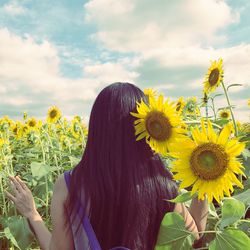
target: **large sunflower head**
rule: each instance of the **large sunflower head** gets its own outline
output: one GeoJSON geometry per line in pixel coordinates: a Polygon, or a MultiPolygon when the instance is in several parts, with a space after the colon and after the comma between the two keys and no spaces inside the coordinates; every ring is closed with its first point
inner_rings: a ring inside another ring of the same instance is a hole
{"type": "Polygon", "coordinates": [[[150,98],[149,105],[145,104],[141,99],[141,103],[137,102],[137,113],[130,112],[132,113],[130,114],[139,119],[135,120],[135,134],[138,138],[135,140],[140,140],[146,137],[146,141],[151,147],[154,151],[163,155],[166,155],[170,145],[178,138],[182,138],[185,131],[181,126],[182,122],[180,116],[176,112],[174,104],[164,101],[163,95],[159,95],[158,99],[150,98]]]}
{"type": "Polygon", "coordinates": [[[209,69],[204,82],[204,92],[208,94],[212,92],[219,86],[223,79],[223,72],[224,74],[223,67],[223,61],[221,58],[217,61],[212,61],[212,63],[209,69]]]}
{"type": "Polygon", "coordinates": [[[230,117],[230,111],[228,109],[224,109],[220,111],[219,116],[221,119],[229,119],[230,117]]]}
{"type": "Polygon", "coordinates": [[[60,119],[61,115],[61,111],[55,106],[51,107],[48,111],[47,116],[47,121],[50,123],[55,123],[60,119]]]}
{"type": "Polygon", "coordinates": [[[232,191],[234,190],[233,185],[237,185],[238,187],[243,188],[242,183],[237,179],[236,174],[244,174],[242,170],[244,168],[236,157],[241,154],[245,146],[245,144],[235,139],[230,139],[231,131],[231,125],[228,123],[222,130],[219,135],[214,131],[210,122],[208,122],[206,129],[204,121],[202,121],[201,129],[193,128],[191,132],[192,136],[192,139],[188,138],[183,142],[175,144],[172,148],[172,155],[177,158],[173,165],[172,171],[175,173],[174,178],[181,181],[180,189],[193,185],[192,190],[193,195],[197,190],[199,199],[204,199],[206,194],[210,203],[214,198],[219,202],[225,195],[230,196],[232,191]]]}
{"type": "Polygon", "coordinates": [[[248,99],[247,104],[250,108],[250,99],[248,99]]]}

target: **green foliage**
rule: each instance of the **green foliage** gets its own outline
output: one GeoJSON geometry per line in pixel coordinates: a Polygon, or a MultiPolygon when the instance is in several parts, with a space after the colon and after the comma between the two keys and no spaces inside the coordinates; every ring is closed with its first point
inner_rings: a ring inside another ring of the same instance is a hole
{"type": "Polygon", "coordinates": [[[171,200],[168,200],[175,203],[181,203],[191,200],[194,196],[195,195],[191,195],[191,191],[187,191],[189,192],[185,192],[179,195],[175,198],[171,200]]]}
{"type": "MultiPolygon", "coordinates": [[[[8,175],[19,175],[31,190],[34,197],[37,209],[44,219],[47,226],[51,229],[51,222],[49,210],[50,201],[52,194],[53,186],[58,176],[66,170],[73,168],[79,161],[85,146],[85,136],[82,130],[83,126],[79,125],[81,134],[72,133],[71,128],[71,122],[60,121],[56,124],[43,124],[35,130],[30,131],[20,136],[15,135],[11,127],[22,122],[9,121],[14,125],[9,124],[0,118],[0,138],[4,138],[6,142],[0,152],[0,236],[0,249],[4,248],[19,249],[38,249],[37,242],[30,230],[26,220],[18,214],[14,207],[5,196],[4,190],[8,189],[8,175]],[[5,122],[4,126],[1,126],[1,122],[5,122]]],[[[23,121],[22,126],[26,125],[23,121]]]]}
{"type": "Polygon", "coordinates": [[[239,230],[235,229],[226,229],[226,230],[219,232],[216,233],[216,237],[211,243],[209,246],[209,250],[249,250],[250,246],[250,240],[248,236],[246,234],[239,230]]]}
{"type": "Polygon", "coordinates": [[[245,213],[245,205],[241,201],[231,198],[230,199],[226,199],[223,203],[222,210],[221,208],[222,213],[222,217],[221,219],[220,226],[223,228],[230,225],[234,223],[243,217],[245,213]]]}
{"type": "Polygon", "coordinates": [[[185,228],[185,225],[184,220],[182,216],[176,213],[172,212],[173,213],[168,213],[164,216],[160,229],[155,250],[174,250],[178,249],[181,250],[185,250],[192,249],[192,244],[194,239],[194,235],[189,231],[185,228]]]}
{"type": "Polygon", "coordinates": [[[31,168],[31,172],[33,177],[39,180],[40,179],[44,176],[49,174],[50,170],[50,166],[47,165],[43,163],[37,162],[32,162],[30,166],[31,168]]]}
{"type": "Polygon", "coordinates": [[[247,206],[250,206],[250,189],[245,190],[244,192],[240,193],[237,195],[233,196],[234,198],[242,202],[247,206]]]}

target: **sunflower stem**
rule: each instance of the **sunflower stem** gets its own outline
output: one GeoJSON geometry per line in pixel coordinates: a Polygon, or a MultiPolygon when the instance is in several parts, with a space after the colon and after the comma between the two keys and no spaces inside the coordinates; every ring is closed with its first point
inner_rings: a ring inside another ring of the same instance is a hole
{"type": "MultiPolygon", "coordinates": [[[[221,82],[223,87],[223,88],[227,101],[231,115],[233,122],[235,133],[236,138],[238,135],[238,131],[237,126],[234,115],[231,104],[230,99],[228,93],[228,91],[225,86],[223,81],[221,82]]],[[[238,177],[240,182],[242,183],[242,176],[240,173],[238,177]]]]}
{"type": "Polygon", "coordinates": [[[214,119],[216,122],[216,118],[217,120],[215,109],[214,100],[215,99],[211,98],[212,103],[212,107],[214,115],[214,119]]]}
{"type": "Polygon", "coordinates": [[[233,122],[235,131],[235,135],[237,138],[238,134],[238,131],[237,126],[234,115],[231,104],[227,89],[226,88],[223,81],[221,82],[223,87],[223,88],[227,101],[231,115],[233,122]]]}
{"type": "MultiPolygon", "coordinates": [[[[207,101],[205,106],[206,112],[206,120],[207,124],[206,125],[208,124],[208,108],[207,101]]],[[[206,131],[208,137],[208,126],[206,126],[206,131]]]]}
{"type": "Polygon", "coordinates": [[[3,179],[1,175],[0,176],[0,186],[2,195],[3,203],[3,210],[2,214],[7,216],[7,212],[6,201],[4,192],[3,183],[2,179],[3,179]]]}

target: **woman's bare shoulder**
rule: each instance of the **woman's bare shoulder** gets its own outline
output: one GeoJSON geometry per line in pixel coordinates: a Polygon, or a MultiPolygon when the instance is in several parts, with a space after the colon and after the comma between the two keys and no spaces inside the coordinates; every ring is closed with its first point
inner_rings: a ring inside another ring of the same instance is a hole
{"type": "Polygon", "coordinates": [[[62,175],[59,175],[54,185],[53,195],[59,196],[57,197],[59,198],[60,196],[60,199],[65,200],[66,200],[68,192],[67,186],[65,181],[64,174],[60,174],[62,175]]]}

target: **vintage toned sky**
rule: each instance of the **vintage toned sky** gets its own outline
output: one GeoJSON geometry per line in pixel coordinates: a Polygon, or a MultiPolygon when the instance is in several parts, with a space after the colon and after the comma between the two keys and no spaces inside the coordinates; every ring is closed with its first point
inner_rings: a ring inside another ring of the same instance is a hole
{"type": "MultiPolygon", "coordinates": [[[[236,110],[236,118],[245,121],[249,121],[249,108],[246,101],[250,96],[250,1],[246,0],[177,0],[173,1],[161,0],[93,0],[87,1],[73,0],[19,0],[12,1],[0,0],[0,116],[7,115],[15,119],[22,118],[22,111],[27,111],[29,115],[44,118],[48,108],[52,105],[57,105],[62,111],[65,116],[70,117],[77,114],[88,119],[92,104],[99,91],[105,86],[116,81],[128,81],[134,83],[142,88],[153,87],[174,100],[181,96],[188,97],[193,96],[202,97],[202,83],[211,61],[222,57],[224,61],[225,79],[225,84],[240,83],[244,86],[232,88],[230,94],[233,104],[237,105],[236,110]]],[[[225,98],[218,99],[216,106],[221,107],[226,105],[225,98]]],[[[222,93],[221,86],[217,93],[222,93]]]]}

